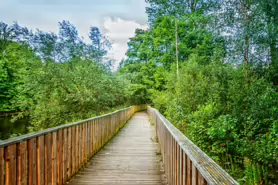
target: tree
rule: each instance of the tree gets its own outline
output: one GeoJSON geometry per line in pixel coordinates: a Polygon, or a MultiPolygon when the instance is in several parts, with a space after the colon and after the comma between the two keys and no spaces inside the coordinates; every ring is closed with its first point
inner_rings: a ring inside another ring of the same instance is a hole
{"type": "Polygon", "coordinates": [[[264,21],[264,31],[263,38],[260,39],[261,43],[267,46],[268,53],[267,51],[268,58],[268,62],[270,63],[271,67],[272,79],[275,84],[278,85],[278,2],[273,0],[268,0],[264,1],[260,0],[259,3],[259,7],[262,11],[264,16],[263,15],[264,21]]]}
{"type": "Polygon", "coordinates": [[[148,19],[150,24],[152,25],[156,20],[156,19],[160,18],[164,16],[172,16],[176,18],[179,18],[187,14],[198,13],[207,13],[211,11],[219,5],[219,1],[209,0],[204,1],[200,0],[145,0],[149,5],[150,6],[146,8],[146,12],[148,15],[148,19]]]}
{"type": "Polygon", "coordinates": [[[29,32],[27,28],[22,28],[16,23],[10,26],[2,22],[0,24],[0,53],[1,51],[0,60],[0,111],[6,111],[4,112],[15,111],[18,109],[18,106],[13,104],[18,93],[17,88],[22,83],[24,74],[26,73],[26,69],[31,62],[35,60],[35,56],[33,52],[26,42],[26,39],[30,38],[29,36],[29,32]]]}
{"type": "Polygon", "coordinates": [[[59,22],[59,27],[60,27],[59,31],[59,35],[60,43],[59,43],[61,50],[61,61],[66,61],[75,58],[79,58],[83,56],[83,53],[85,45],[78,35],[78,32],[75,26],[68,21],[67,21],[63,20],[65,21],[59,22]]]}
{"type": "Polygon", "coordinates": [[[5,52],[4,52],[10,41],[11,41],[17,36],[15,36],[13,28],[8,26],[8,25],[2,22],[0,22],[0,47],[1,57],[4,57],[5,52]]]}
{"type": "Polygon", "coordinates": [[[89,39],[90,38],[92,42],[91,45],[87,46],[89,47],[89,56],[94,59],[96,59],[99,63],[103,56],[107,54],[107,49],[109,49],[111,48],[111,44],[109,40],[106,37],[102,36],[101,32],[100,32],[99,28],[95,27],[91,27],[89,35],[89,39]]]}
{"type": "Polygon", "coordinates": [[[5,112],[14,111],[18,111],[18,106],[12,103],[16,100],[16,95],[19,93],[17,87],[23,83],[23,79],[25,74],[27,73],[26,69],[30,68],[31,63],[35,61],[36,57],[30,48],[26,48],[26,46],[13,42],[9,41],[9,42],[5,48],[4,55],[0,60],[0,111],[5,112]]]}
{"type": "Polygon", "coordinates": [[[58,37],[56,34],[52,33],[48,33],[38,30],[33,39],[32,42],[33,47],[34,47],[39,54],[40,57],[45,61],[53,61],[57,62],[60,61],[61,53],[61,48],[59,48],[58,37]]]}

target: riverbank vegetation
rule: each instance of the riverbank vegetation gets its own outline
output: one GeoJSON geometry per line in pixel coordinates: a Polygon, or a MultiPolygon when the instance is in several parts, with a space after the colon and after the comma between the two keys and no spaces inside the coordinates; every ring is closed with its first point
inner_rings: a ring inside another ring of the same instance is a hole
{"type": "Polygon", "coordinates": [[[70,122],[87,118],[109,111],[115,107],[124,106],[127,101],[127,93],[123,87],[129,82],[114,74],[110,71],[109,60],[105,55],[110,46],[109,40],[102,36],[98,28],[92,27],[89,34],[91,40],[91,44],[86,44],[78,35],[76,28],[70,22],[64,21],[59,23],[60,30],[58,35],[40,31],[32,32],[16,23],[10,26],[4,23],[0,23],[1,31],[0,83],[0,98],[1,102],[0,107],[0,112],[18,112],[14,119],[19,119],[23,117],[28,117],[30,121],[29,131],[36,131],[70,122]]]}
{"type": "Polygon", "coordinates": [[[128,43],[127,59],[122,61],[117,72],[111,72],[111,60],[105,56],[111,45],[107,38],[103,36],[98,28],[92,27],[89,34],[92,43],[85,43],[78,35],[76,28],[68,21],[59,22],[60,31],[58,35],[41,31],[32,32],[16,23],[10,26],[4,23],[0,23],[0,112],[19,112],[15,119],[30,117],[29,131],[36,131],[93,116],[120,106],[149,103],[158,109],[178,128],[199,147],[203,150],[238,181],[242,184],[272,184],[278,181],[278,95],[277,90],[278,78],[278,3],[273,0],[242,1],[228,0],[219,1],[211,0],[204,1],[194,0],[190,1],[178,0],[147,0],[149,6],[145,9],[148,15],[150,28],[146,30],[137,29],[134,36],[128,43]]]}

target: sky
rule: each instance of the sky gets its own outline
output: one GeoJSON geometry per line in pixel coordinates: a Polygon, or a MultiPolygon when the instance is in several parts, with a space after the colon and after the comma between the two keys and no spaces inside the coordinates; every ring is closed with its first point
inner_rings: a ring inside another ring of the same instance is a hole
{"type": "Polygon", "coordinates": [[[95,26],[99,27],[103,35],[108,37],[112,44],[112,49],[109,51],[108,56],[116,60],[116,67],[121,60],[121,59],[125,58],[125,53],[127,50],[127,43],[129,38],[133,37],[136,28],[146,29],[148,28],[147,17],[145,10],[146,5],[145,0],[0,0],[0,20],[8,24],[12,24],[15,20],[21,25],[29,28],[35,31],[37,28],[44,31],[58,33],[58,22],[64,20],[68,20],[77,27],[80,37],[84,37],[85,42],[89,41],[88,35],[90,26],[95,26]]]}

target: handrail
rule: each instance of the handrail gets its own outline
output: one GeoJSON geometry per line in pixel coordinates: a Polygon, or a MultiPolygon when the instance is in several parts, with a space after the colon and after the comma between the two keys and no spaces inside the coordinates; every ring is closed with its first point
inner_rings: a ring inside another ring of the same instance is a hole
{"type": "Polygon", "coordinates": [[[98,119],[102,117],[108,116],[124,110],[132,108],[134,106],[130,106],[130,107],[117,110],[111,113],[106,114],[99,116],[98,116],[91,118],[76,122],[68,124],[66,124],[59,126],[46,129],[38,132],[27,134],[21,136],[6,140],[3,140],[1,144],[0,143],[0,148],[2,147],[9,146],[9,145],[17,143],[28,140],[32,138],[39,137],[39,136],[47,134],[53,132],[63,129],[67,128],[84,123],[90,121],[92,121],[98,119]]]}
{"type": "Polygon", "coordinates": [[[41,185],[46,184],[56,184],[60,185],[64,184],[86,164],[88,160],[108,142],[135,112],[146,109],[146,105],[138,105],[119,110],[109,114],[88,119],[82,121],[64,125],[48,129],[38,132],[21,136],[13,139],[3,141],[0,145],[0,185],[14,185],[37,184],[41,185]]]}
{"type": "Polygon", "coordinates": [[[214,185],[237,185],[238,183],[226,172],[209,157],[191,141],[175,127],[157,110],[153,108],[148,106],[147,109],[151,119],[155,124],[156,132],[160,146],[166,173],[167,180],[170,185],[207,185],[205,184],[214,185]]]}

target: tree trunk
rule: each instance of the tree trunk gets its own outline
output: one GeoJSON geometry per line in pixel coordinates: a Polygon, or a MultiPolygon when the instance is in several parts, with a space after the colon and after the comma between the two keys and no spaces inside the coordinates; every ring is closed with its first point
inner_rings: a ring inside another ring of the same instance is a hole
{"type": "Polygon", "coordinates": [[[245,41],[245,49],[244,62],[247,67],[249,63],[249,54],[250,40],[249,36],[246,36],[245,41]]]}
{"type": "Polygon", "coordinates": [[[176,55],[177,69],[177,77],[179,74],[179,66],[178,51],[178,29],[177,18],[175,21],[176,32],[175,30],[176,34],[175,35],[176,39],[175,37],[176,43],[176,55]]]}
{"type": "Polygon", "coordinates": [[[278,55],[276,46],[276,42],[272,40],[271,44],[270,45],[270,49],[271,63],[270,67],[272,72],[272,80],[274,84],[274,85],[278,86],[278,55]]]}

